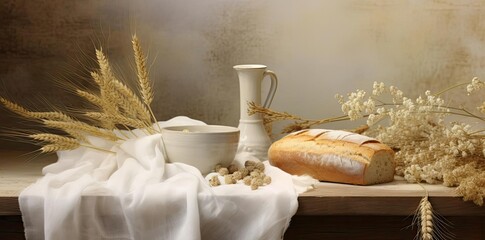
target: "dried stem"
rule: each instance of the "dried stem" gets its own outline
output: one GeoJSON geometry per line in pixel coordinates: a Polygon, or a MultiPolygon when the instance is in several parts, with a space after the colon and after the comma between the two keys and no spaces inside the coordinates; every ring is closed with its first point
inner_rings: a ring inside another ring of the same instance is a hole
{"type": "Polygon", "coordinates": [[[264,122],[266,127],[271,128],[267,126],[270,125],[274,122],[285,120],[295,120],[295,122],[285,127],[282,131],[282,133],[290,133],[292,132],[310,128],[317,125],[320,125],[332,122],[343,121],[351,119],[346,115],[341,116],[337,117],[327,118],[316,120],[312,120],[304,119],[298,116],[285,112],[280,112],[269,109],[258,105],[253,102],[248,102],[248,114],[251,115],[259,113],[263,115],[264,122]]]}

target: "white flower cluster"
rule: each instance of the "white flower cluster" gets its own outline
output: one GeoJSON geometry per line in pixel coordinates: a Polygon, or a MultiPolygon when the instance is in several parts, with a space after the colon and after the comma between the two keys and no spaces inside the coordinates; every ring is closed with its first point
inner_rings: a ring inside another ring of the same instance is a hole
{"type": "Polygon", "coordinates": [[[342,106],[341,108],[343,112],[347,114],[351,120],[356,120],[366,116],[366,115],[375,111],[375,103],[370,97],[365,100],[366,96],[366,92],[362,90],[358,90],[348,95],[348,100],[344,102],[343,96],[337,94],[336,97],[339,102],[342,106]]]}
{"type": "Polygon", "coordinates": [[[485,84],[482,82],[476,77],[474,78],[473,78],[471,83],[467,85],[466,89],[468,93],[469,94],[473,92],[477,91],[483,88],[485,84]]]}
{"type": "MultiPolygon", "coordinates": [[[[447,122],[446,117],[452,114],[457,114],[477,118],[485,123],[485,118],[474,115],[462,108],[455,108],[448,106],[439,94],[432,94],[429,90],[414,100],[405,96],[403,92],[394,86],[387,87],[382,83],[374,83],[372,95],[368,97],[362,89],[349,94],[346,101],[340,94],[337,98],[342,106],[342,111],[348,115],[351,120],[367,117],[367,124],[372,127],[367,133],[392,147],[396,152],[397,174],[403,176],[410,182],[418,182],[425,181],[429,183],[443,182],[446,186],[459,186],[465,199],[472,200],[478,204],[482,204],[485,196],[485,185],[480,185],[483,181],[476,176],[485,172],[485,136],[472,133],[472,127],[468,124],[456,122],[447,122]],[[392,101],[386,102],[380,99],[387,93],[392,101]],[[475,169],[475,172],[469,171],[470,175],[464,174],[464,169],[475,169]],[[382,125],[377,124],[384,119],[388,120],[382,125]]],[[[485,86],[478,78],[474,78],[466,87],[467,93],[477,91],[485,86]]],[[[480,110],[485,114],[485,101],[480,110]]]]}

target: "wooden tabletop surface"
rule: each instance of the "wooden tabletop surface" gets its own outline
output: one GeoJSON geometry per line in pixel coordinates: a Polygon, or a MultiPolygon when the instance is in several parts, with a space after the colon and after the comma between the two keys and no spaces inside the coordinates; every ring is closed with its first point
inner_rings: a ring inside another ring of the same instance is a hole
{"type": "MultiPolygon", "coordinates": [[[[370,186],[360,186],[331,183],[319,183],[314,190],[299,195],[299,207],[297,215],[374,215],[403,216],[412,215],[415,211],[420,200],[425,194],[423,187],[417,184],[410,184],[400,180],[389,183],[370,186]]],[[[18,203],[18,196],[22,190],[42,176],[41,170],[45,166],[56,161],[56,155],[45,155],[38,157],[20,152],[12,151],[8,152],[2,151],[0,155],[0,215],[20,215],[18,203]]],[[[453,188],[449,188],[441,185],[422,184],[428,192],[434,208],[439,214],[446,216],[485,216],[485,207],[480,207],[470,202],[464,202],[461,197],[457,195],[453,188]]]]}

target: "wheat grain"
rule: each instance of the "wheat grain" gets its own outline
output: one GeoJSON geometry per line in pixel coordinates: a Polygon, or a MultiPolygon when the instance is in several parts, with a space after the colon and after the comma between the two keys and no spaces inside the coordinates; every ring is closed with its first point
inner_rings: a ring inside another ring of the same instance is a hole
{"type": "Polygon", "coordinates": [[[110,119],[113,123],[118,124],[124,125],[136,128],[142,128],[146,127],[146,126],[143,121],[136,119],[134,119],[120,115],[109,115],[104,113],[94,112],[88,112],[84,114],[91,118],[95,119],[99,121],[107,121],[107,119],[110,119]]]}
{"type": "Polygon", "coordinates": [[[16,113],[22,116],[30,118],[31,117],[30,113],[31,112],[17,104],[10,101],[4,98],[0,98],[0,102],[8,109],[11,111],[16,113]]]}
{"type": "Polygon", "coordinates": [[[80,96],[87,100],[91,103],[96,106],[101,107],[103,106],[103,102],[100,96],[98,96],[94,94],[90,93],[86,91],[80,90],[79,89],[75,92],[80,96]]]}
{"type": "Polygon", "coordinates": [[[40,150],[44,153],[48,153],[55,152],[63,150],[72,150],[77,148],[80,146],[79,144],[75,145],[65,145],[53,144],[49,144],[40,148],[40,150]]]}
{"type": "Polygon", "coordinates": [[[99,67],[100,67],[100,71],[101,75],[102,76],[106,77],[105,81],[110,78],[114,76],[114,75],[109,64],[109,62],[107,58],[104,54],[102,50],[103,49],[96,49],[96,55],[99,67]]]}
{"type": "Polygon", "coordinates": [[[100,89],[103,88],[104,84],[104,83],[99,73],[94,71],[93,71],[91,72],[90,73],[90,74],[95,83],[98,85],[100,89]]]}
{"type": "Polygon", "coordinates": [[[111,119],[108,114],[99,112],[87,112],[83,114],[98,123],[102,128],[111,130],[115,129],[115,125],[111,119]]]}
{"type": "Polygon", "coordinates": [[[127,100],[126,102],[122,102],[124,103],[122,107],[126,110],[134,110],[138,113],[139,117],[145,121],[151,122],[150,121],[150,114],[146,106],[139,98],[131,89],[121,82],[117,80],[113,80],[112,83],[114,87],[114,89],[120,93],[120,98],[123,99],[127,100]]]}

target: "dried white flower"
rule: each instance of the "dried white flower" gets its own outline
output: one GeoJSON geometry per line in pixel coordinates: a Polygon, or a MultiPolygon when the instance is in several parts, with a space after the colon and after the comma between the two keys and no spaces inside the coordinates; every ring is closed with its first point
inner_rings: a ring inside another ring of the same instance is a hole
{"type": "Polygon", "coordinates": [[[471,82],[471,83],[466,86],[467,93],[469,94],[475,91],[477,91],[484,87],[485,84],[476,77],[474,77],[471,82]]]}

